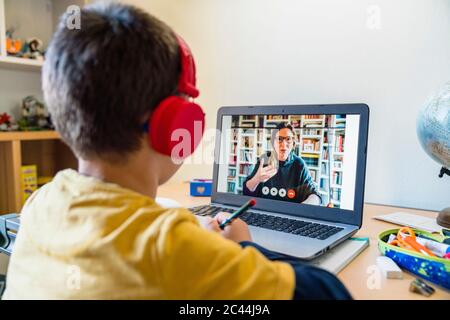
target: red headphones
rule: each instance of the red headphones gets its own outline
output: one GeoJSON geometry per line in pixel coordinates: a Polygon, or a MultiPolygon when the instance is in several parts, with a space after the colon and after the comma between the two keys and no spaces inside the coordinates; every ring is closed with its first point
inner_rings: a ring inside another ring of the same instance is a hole
{"type": "MultiPolygon", "coordinates": [[[[205,126],[204,113],[201,107],[197,104],[180,96],[169,96],[159,103],[153,112],[148,123],[148,139],[153,149],[162,154],[175,157],[178,159],[184,159],[194,152],[197,146],[199,145],[203,135],[205,126]],[[184,147],[176,154],[172,155],[173,148],[181,143],[184,147]],[[186,146],[187,141],[184,139],[190,139],[190,145],[186,146]]],[[[196,71],[195,64],[191,50],[186,43],[181,37],[177,36],[180,51],[181,63],[181,72],[177,90],[178,93],[186,95],[191,98],[195,98],[199,96],[199,91],[196,87],[196,71]]]]}

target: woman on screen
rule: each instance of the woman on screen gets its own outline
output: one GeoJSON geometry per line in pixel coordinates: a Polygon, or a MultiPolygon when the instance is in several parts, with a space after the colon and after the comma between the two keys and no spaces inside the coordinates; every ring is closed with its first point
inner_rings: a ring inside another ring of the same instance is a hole
{"type": "Polygon", "coordinates": [[[276,129],[272,131],[271,142],[273,150],[260,157],[251,173],[245,180],[243,186],[243,195],[289,201],[307,204],[321,205],[321,198],[318,193],[316,186],[303,159],[294,154],[295,140],[295,134],[293,128],[290,124],[282,122],[278,125],[276,129]]]}

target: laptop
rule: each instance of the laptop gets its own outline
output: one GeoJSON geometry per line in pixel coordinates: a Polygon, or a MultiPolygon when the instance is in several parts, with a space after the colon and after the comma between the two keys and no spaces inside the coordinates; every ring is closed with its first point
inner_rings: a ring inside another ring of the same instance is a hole
{"type": "Polygon", "coordinates": [[[248,224],[253,241],[273,251],[307,260],[313,259],[336,246],[357,232],[362,226],[369,112],[368,106],[364,104],[334,104],[327,105],[252,106],[234,107],[223,107],[219,109],[217,119],[218,134],[216,138],[211,205],[189,208],[200,220],[215,216],[220,210],[231,213],[250,199],[256,199],[256,205],[240,217],[248,224]]]}

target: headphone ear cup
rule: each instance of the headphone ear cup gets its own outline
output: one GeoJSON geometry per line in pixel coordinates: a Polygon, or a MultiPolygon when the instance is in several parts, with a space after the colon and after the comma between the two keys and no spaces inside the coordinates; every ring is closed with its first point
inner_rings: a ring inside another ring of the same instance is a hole
{"type": "Polygon", "coordinates": [[[149,141],[152,148],[162,154],[176,158],[178,160],[182,160],[191,155],[200,143],[203,135],[205,126],[204,113],[201,107],[194,103],[177,96],[170,96],[162,101],[157,107],[152,114],[149,121],[149,141]]]}

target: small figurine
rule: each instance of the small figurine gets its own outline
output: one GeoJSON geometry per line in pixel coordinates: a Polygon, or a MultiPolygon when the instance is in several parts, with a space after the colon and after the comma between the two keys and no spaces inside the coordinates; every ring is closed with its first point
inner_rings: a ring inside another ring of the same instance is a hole
{"type": "Polygon", "coordinates": [[[22,48],[21,53],[21,57],[26,58],[38,60],[44,60],[43,42],[40,39],[36,38],[31,38],[26,41],[26,42],[22,48]]]}
{"type": "Polygon", "coordinates": [[[2,113],[4,114],[0,114],[0,131],[14,131],[18,130],[19,126],[16,123],[13,116],[6,114],[8,113],[2,113]]]}
{"type": "Polygon", "coordinates": [[[50,119],[50,116],[44,104],[39,101],[33,96],[28,96],[22,100],[22,118],[19,123],[22,130],[31,130],[54,129],[50,119]]]}
{"type": "Polygon", "coordinates": [[[22,41],[19,39],[14,39],[13,36],[15,29],[11,28],[6,31],[6,48],[8,55],[15,56],[16,56],[20,55],[22,48],[22,41]]]}

